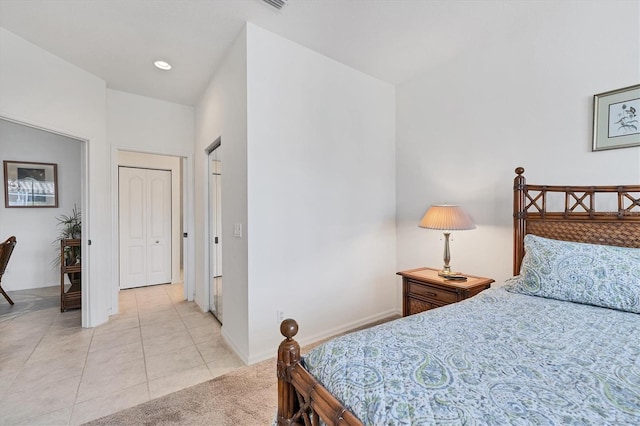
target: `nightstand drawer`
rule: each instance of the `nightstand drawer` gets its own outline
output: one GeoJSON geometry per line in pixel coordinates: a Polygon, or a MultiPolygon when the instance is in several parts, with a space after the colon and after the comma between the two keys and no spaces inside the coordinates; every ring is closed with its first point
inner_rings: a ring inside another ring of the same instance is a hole
{"type": "Polygon", "coordinates": [[[411,295],[415,295],[428,298],[435,301],[441,302],[445,304],[457,302],[459,300],[458,295],[455,291],[448,291],[440,288],[428,286],[423,283],[416,282],[409,280],[407,284],[408,284],[408,293],[411,295]]]}
{"type": "Polygon", "coordinates": [[[442,306],[442,305],[431,302],[429,302],[418,299],[408,298],[408,309],[409,311],[407,315],[411,315],[442,306]]]}

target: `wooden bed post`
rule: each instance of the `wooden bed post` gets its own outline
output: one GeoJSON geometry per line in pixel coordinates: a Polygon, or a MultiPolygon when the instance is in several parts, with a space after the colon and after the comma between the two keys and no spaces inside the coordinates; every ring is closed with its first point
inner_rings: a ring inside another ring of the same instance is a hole
{"type": "Polygon", "coordinates": [[[291,367],[300,361],[300,349],[299,344],[292,338],[298,333],[298,325],[296,321],[292,319],[286,319],[281,323],[280,332],[286,338],[281,343],[278,350],[277,368],[278,390],[278,400],[277,425],[288,425],[292,424],[292,419],[298,410],[295,389],[293,385],[290,381],[289,372],[291,367]]]}
{"type": "Polygon", "coordinates": [[[514,199],[513,211],[514,229],[514,249],[513,274],[514,276],[519,274],[522,260],[524,253],[525,219],[526,214],[525,197],[526,180],[523,174],[525,170],[523,167],[519,167],[514,170],[517,175],[514,180],[514,199]]]}

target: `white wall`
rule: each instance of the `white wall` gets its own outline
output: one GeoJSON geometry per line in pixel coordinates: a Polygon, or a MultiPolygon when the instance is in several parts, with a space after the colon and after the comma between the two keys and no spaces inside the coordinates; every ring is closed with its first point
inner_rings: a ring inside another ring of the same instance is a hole
{"type": "Polygon", "coordinates": [[[193,150],[194,126],[194,107],[178,104],[110,89],[107,89],[107,136],[110,144],[117,148],[164,155],[186,156],[192,154],[193,150]]]}
{"type": "MultiPolygon", "coordinates": [[[[107,137],[112,150],[112,193],[112,212],[114,219],[113,240],[118,241],[117,223],[118,209],[118,200],[117,165],[168,168],[172,170],[172,193],[181,194],[180,160],[175,157],[187,157],[187,168],[192,168],[194,132],[194,107],[182,105],[119,91],[107,89],[107,137]]],[[[181,239],[180,196],[173,198],[172,209],[172,282],[180,282],[180,249],[181,239]]],[[[115,277],[112,294],[113,312],[117,311],[117,297],[119,273],[118,266],[118,246],[114,244],[112,271],[115,277]]],[[[192,217],[191,203],[188,201],[186,215],[192,217]]],[[[192,277],[187,272],[184,277],[192,277]]],[[[194,283],[184,283],[188,287],[194,283]]]]}
{"type": "Polygon", "coordinates": [[[0,115],[12,119],[86,140],[88,146],[83,159],[89,171],[89,177],[82,189],[85,196],[83,207],[83,264],[90,272],[83,277],[83,306],[91,309],[83,309],[83,326],[94,326],[106,321],[109,313],[110,305],[109,292],[111,279],[110,262],[104,262],[111,256],[111,233],[112,217],[107,207],[110,203],[109,193],[109,150],[106,143],[105,109],[106,101],[105,82],[7,31],[0,27],[0,115]],[[92,239],[93,245],[86,246],[87,239],[92,239]]]}
{"type": "Polygon", "coordinates": [[[443,241],[440,233],[418,228],[417,223],[431,203],[459,202],[477,222],[477,230],[452,233],[451,255],[453,268],[464,272],[492,277],[500,281],[512,274],[512,185],[515,167],[523,165],[529,183],[589,185],[636,184],[640,181],[640,148],[629,148],[591,153],[592,105],[593,94],[637,84],[640,74],[640,2],[548,2],[521,22],[519,31],[490,45],[471,46],[465,55],[429,71],[417,79],[397,87],[397,171],[398,269],[441,265],[443,241]]]}
{"type": "Polygon", "coordinates": [[[12,255],[9,268],[3,278],[3,288],[8,291],[53,286],[60,284],[60,272],[53,260],[60,257],[60,245],[54,243],[60,231],[56,217],[71,214],[74,205],[81,208],[81,141],[5,120],[0,120],[0,163],[6,160],[14,161],[56,163],[57,170],[58,208],[5,208],[4,191],[0,189],[0,240],[4,241],[8,236],[15,235],[19,244],[12,255]]]}
{"type": "Polygon", "coordinates": [[[395,268],[395,107],[393,86],[371,77],[253,25],[249,24],[247,38],[248,132],[248,223],[245,229],[249,253],[249,363],[272,356],[281,338],[275,312],[282,308],[285,316],[298,319],[301,329],[299,342],[305,343],[397,312],[395,268]]]}
{"type": "Polygon", "coordinates": [[[195,192],[196,256],[196,302],[206,307],[208,263],[207,232],[207,158],[205,150],[220,136],[222,143],[222,222],[223,302],[224,306],[223,335],[245,361],[251,363],[272,356],[280,339],[275,310],[282,309],[302,323],[301,343],[311,341],[397,311],[395,275],[394,91],[392,87],[248,23],[246,31],[239,35],[196,108],[195,192]],[[233,237],[234,223],[243,224],[243,238],[233,237]]]}
{"type": "Polygon", "coordinates": [[[196,108],[194,165],[195,211],[194,231],[196,283],[195,300],[203,308],[208,307],[208,278],[208,259],[209,253],[206,236],[209,232],[207,213],[207,150],[220,136],[222,144],[221,150],[222,172],[222,253],[224,320],[222,332],[226,340],[246,362],[249,354],[248,329],[247,238],[233,238],[233,223],[247,224],[247,84],[246,33],[244,28],[227,53],[222,65],[213,77],[196,108]]]}

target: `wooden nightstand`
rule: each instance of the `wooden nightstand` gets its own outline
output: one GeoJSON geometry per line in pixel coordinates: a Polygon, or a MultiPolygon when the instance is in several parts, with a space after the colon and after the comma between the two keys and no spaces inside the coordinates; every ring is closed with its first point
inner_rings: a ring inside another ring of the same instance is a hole
{"type": "Polygon", "coordinates": [[[489,288],[494,281],[493,279],[468,275],[466,281],[446,280],[438,275],[438,270],[431,268],[418,268],[410,270],[398,272],[397,274],[403,276],[403,316],[410,315],[449,304],[455,303],[473,296],[484,290],[489,288]]]}

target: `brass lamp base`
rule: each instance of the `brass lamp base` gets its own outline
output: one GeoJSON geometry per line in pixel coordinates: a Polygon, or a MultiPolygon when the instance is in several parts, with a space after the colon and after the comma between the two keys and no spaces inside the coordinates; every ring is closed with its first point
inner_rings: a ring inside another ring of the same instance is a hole
{"type": "Polygon", "coordinates": [[[468,278],[458,272],[452,272],[449,264],[450,260],[450,255],[449,242],[450,232],[445,230],[444,234],[445,240],[444,253],[443,257],[444,263],[443,270],[439,271],[438,275],[443,278],[448,279],[462,281],[464,281],[468,278]]]}
{"type": "Polygon", "coordinates": [[[452,273],[449,265],[448,262],[449,259],[445,259],[446,262],[442,270],[437,273],[441,276],[451,275],[457,273],[452,273]]]}

